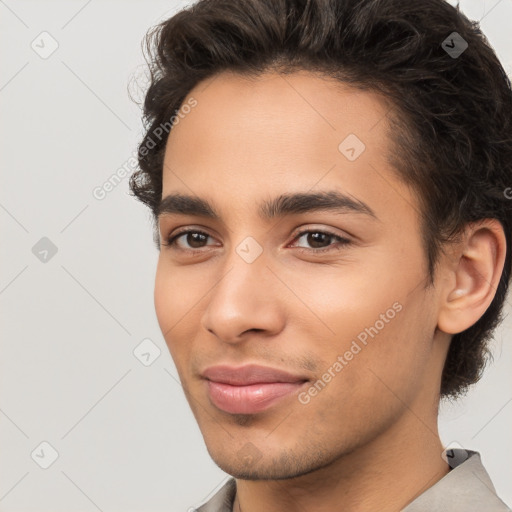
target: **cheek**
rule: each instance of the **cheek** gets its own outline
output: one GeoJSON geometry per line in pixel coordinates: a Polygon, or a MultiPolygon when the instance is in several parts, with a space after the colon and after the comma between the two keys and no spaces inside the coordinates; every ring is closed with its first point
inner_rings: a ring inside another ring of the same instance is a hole
{"type": "Polygon", "coordinates": [[[184,293],[187,289],[186,285],[180,277],[180,272],[174,272],[165,265],[165,262],[159,261],[155,278],[154,297],[154,301],[155,311],[160,329],[167,345],[170,353],[179,371],[180,361],[186,356],[182,353],[185,345],[179,343],[179,339],[183,339],[186,335],[186,330],[192,317],[186,314],[190,309],[190,301],[183,297],[184,293]]]}
{"type": "Polygon", "coordinates": [[[336,407],[354,411],[358,421],[365,421],[373,415],[384,417],[403,408],[404,404],[411,404],[420,391],[429,359],[429,336],[421,331],[425,312],[421,310],[421,303],[402,299],[390,308],[371,305],[372,314],[366,313],[364,326],[350,324],[351,334],[336,342],[336,347],[331,351],[329,359],[333,362],[341,355],[344,367],[333,381],[333,385],[326,395],[326,399],[336,407]]]}
{"type": "Polygon", "coordinates": [[[154,302],[155,310],[160,329],[167,345],[167,346],[181,379],[181,369],[183,361],[187,360],[187,356],[184,351],[186,346],[177,342],[184,337],[183,331],[186,327],[186,322],[187,318],[183,311],[184,305],[180,297],[181,284],[176,277],[179,274],[174,274],[164,267],[166,266],[159,260],[155,277],[154,298],[154,302]]]}
{"type": "Polygon", "coordinates": [[[161,260],[159,260],[155,277],[154,296],[154,302],[155,310],[161,331],[164,333],[171,327],[172,323],[171,315],[174,310],[173,305],[173,294],[169,291],[173,289],[173,285],[172,281],[169,277],[163,270],[161,260]]]}
{"type": "Polygon", "coordinates": [[[421,374],[422,358],[413,350],[403,350],[399,345],[405,341],[400,336],[399,319],[395,318],[396,326],[388,325],[374,338],[369,337],[366,345],[358,342],[359,348],[353,349],[352,338],[340,340],[323,359],[329,363],[325,373],[318,376],[318,380],[311,385],[320,391],[313,390],[309,403],[303,409],[302,421],[318,435],[324,437],[328,435],[351,448],[367,442],[379,432],[386,428],[408,407],[412,404],[421,387],[421,374]],[[339,355],[345,363],[338,362],[339,355]],[[334,366],[336,361],[343,366],[334,366]]]}
{"type": "Polygon", "coordinates": [[[155,277],[154,298],[154,302],[155,310],[160,327],[163,333],[167,333],[171,328],[173,333],[192,319],[194,306],[197,306],[200,299],[204,292],[197,277],[193,278],[192,275],[182,268],[172,267],[169,263],[165,261],[165,256],[160,256],[155,277]]]}
{"type": "Polygon", "coordinates": [[[318,272],[305,277],[294,291],[300,296],[305,296],[310,311],[300,322],[303,346],[296,349],[312,349],[306,346],[309,340],[315,339],[315,351],[326,366],[320,371],[335,373],[327,387],[331,389],[321,393],[327,401],[332,398],[335,407],[345,400],[350,404],[354,400],[362,403],[375,402],[370,396],[374,394],[380,400],[387,397],[387,402],[397,400],[393,394],[400,390],[397,396],[411,397],[417,390],[417,385],[421,380],[421,373],[428,361],[429,351],[428,333],[425,328],[428,323],[429,312],[421,290],[411,288],[410,283],[419,281],[418,272],[410,272],[409,276],[388,272],[375,272],[375,267],[369,265],[366,272],[355,272],[336,268],[324,273],[318,272]],[[315,311],[318,320],[310,313],[315,311]]]}
{"type": "Polygon", "coordinates": [[[401,314],[393,306],[402,295],[400,284],[387,272],[382,271],[375,261],[350,261],[347,257],[343,263],[330,266],[301,267],[285,269],[280,273],[284,282],[293,284],[293,294],[283,291],[283,297],[289,296],[293,319],[301,324],[301,329],[307,329],[311,336],[313,328],[324,339],[327,347],[343,349],[346,343],[360,334],[361,342],[371,338],[371,331],[375,332],[375,323],[379,333],[387,331],[389,325],[401,314]],[[384,320],[380,319],[383,314],[384,320]]]}
{"type": "Polygon", "coordinates": [[[185,361],[189,359],[194,347],[194,341],[197,337],[197,332],[201,328],[200,319],[201,308],[208,297],[207,291],[214,285],[205,279],[198,279],[198,275],[193,268],[179,267],[169,264],[164,255],[159,258],[155,277],[154,296],[155,311],[160,328],[171,355],[180,373],[181,368],[185,361]]]}

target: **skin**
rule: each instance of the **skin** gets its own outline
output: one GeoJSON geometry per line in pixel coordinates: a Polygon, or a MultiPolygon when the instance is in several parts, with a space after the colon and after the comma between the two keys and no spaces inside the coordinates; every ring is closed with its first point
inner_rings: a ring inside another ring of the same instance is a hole
{"type": "Polygon", "coordinates": [[[417,199],[412,191],[396,179],[385,156],[390,147],[386,114],[391,107],[380,97],[302,71],[287,75],[268,72],[253,81],[228,71],[200,83],[190,94],[198,105],[173,128],[166,147],[162,198],[171,193],[193,194],[208,199],[221,214],[220,222],[196,215],[162,214],[158,220],[161,245],[155,284],[155,311],[191,408],[214,463],[237,479],[236,511],[398,511],[448,473],[437,428],[440,380],[451,336],[475,323],[492,301],[504,265],[505,239],[500,223],[490,218],[469,227],[464,238],[443,254],[434,287],[426,287],[427,267],[420,236],[417,199]],[[306,404],[300,403],[296,392],[260,414],[229,414],[213,406],[200,372],[210,365],[255,363],[282,369],[311,379],[306,389],[322,377],[364,329],[374,325],[397,302],[403,307],[331,381],[306,404]],[[379,220],[355,213],[311,212],[264,221],[257,214],[259,202],[287,192],[342,191],[370,205],[379,220]],[[363,141],[367,149],[352,163],[337,148],[350,132],[363,141]],[[248,235],[254,238],[264,251],[253,263],[247,263],[235,250],[248,235]],[[342,247],[334,237],[316,242],[306,235],[297,238],[298,230],[330,231],[352,242],[342,247]],[[193,227],[210,235],[198,242],[184,235],[172,246],[165,241],[183,227],[193,227]],[[331,247],[327,252],[314,254],[322,247],[331,247]]]}

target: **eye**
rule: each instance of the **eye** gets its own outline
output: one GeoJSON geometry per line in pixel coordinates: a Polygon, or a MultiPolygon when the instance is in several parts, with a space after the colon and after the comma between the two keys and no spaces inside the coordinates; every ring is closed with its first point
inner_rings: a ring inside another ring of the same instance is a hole
{"type": "Polygon", "coordinates": [[[330,232],[321,230],[304,230],[297,234],[294,240],[299,240],[304,237],[306,243],[313,247],[313,249],[308,249],[307,247],[299,246],[300,250],[305,249],[307,252],[320,253],[331,250],[335,250],[340,248],[340,246],[344,246],[350,244],[350,240],[330,232]],[[328,243],[326,243],[333,239],[338,240],[338,246],[334,246],[328,243]]]}
{"type": "Polygon", "coordinates": [[[171,246],[178,246],[179,250],[189,251],[193,251],[202,247],[204,247],[203,242],[212,237],[206,233],[195,229],[187,229],[181,231],[174,235],[168,238],[166,242],[162,245],[171,246]],[[187,244],[189,244],[189,247],[179,247],[178,240],[183,237],[187,244]]]}

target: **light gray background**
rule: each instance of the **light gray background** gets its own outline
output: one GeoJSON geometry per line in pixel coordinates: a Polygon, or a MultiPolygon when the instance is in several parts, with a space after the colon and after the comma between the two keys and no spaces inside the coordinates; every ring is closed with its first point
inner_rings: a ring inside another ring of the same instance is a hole
{"type": "MultiPolygon", "coordinates": [[[[184,511],[203,502],[227,477],[211,460],[184,396],[154,314],[152,291],[157,252],[153,245],[149,212],[128,194],[127,178],[100,201],[92,193],[131,158],[142,135],[139,107],[128,98],[127,86],[133,76],[144,76],[140,43],[146,30],[186,4],[173,1],[46,1],[0,0],[1,74],[0,78],[1,154],[0,220],[2,232],[0,278],[1,333],[2,337],[0,417],[0,511],[184,511]],[[162,354],[146,367],[133,354],[134,349],[147,337],[162,354]],[[59,251],[42,263],[31,249],[43,237],[49,238],[59,251]],[[40,445],[44,440],[54,447],[59,456],[47,470],[39,466],[50,461],[51,450],[40,445]],[[32,42],[40,52],[51,50],[52,38],[59,44],[57,50],[45,60],[31,48],[32,42]]],[[[512,505],[511,475],[512,379],[511,321],[509,317],[497,332],[494,347],[495,360],[480,383],[461,404],[444,408],[440,423],[443,442],[478,450],[503,500],[512,505]]],[[[460,2],[468,17],[482,20],[482,26],[508,71],[512,73],[512,0],[474,1],[460,2]]]]}

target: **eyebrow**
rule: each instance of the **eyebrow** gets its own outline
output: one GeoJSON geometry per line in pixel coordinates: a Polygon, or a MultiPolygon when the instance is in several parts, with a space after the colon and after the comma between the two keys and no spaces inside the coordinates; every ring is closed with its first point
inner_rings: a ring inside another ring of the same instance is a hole
{"type": "MultiPolygon", "coordinates": [[[[275,218],[290,215],[321,211],[325,211],[342,214],[353,213],[365,215],[379,221],[374,211],[364,202],[352,196],[336,191],[326,191],[324,192],[283,194],[271,199],[266,200],[259,204],[258,215],[264,220],[269,221],[275,218]]],[[[198,216],[220,221],[222,216],[208,200],[197,196],[177,193],[168,195],[162,199],[157,208],[157,217],[167,214],[174,214],[198,216]]]]}

